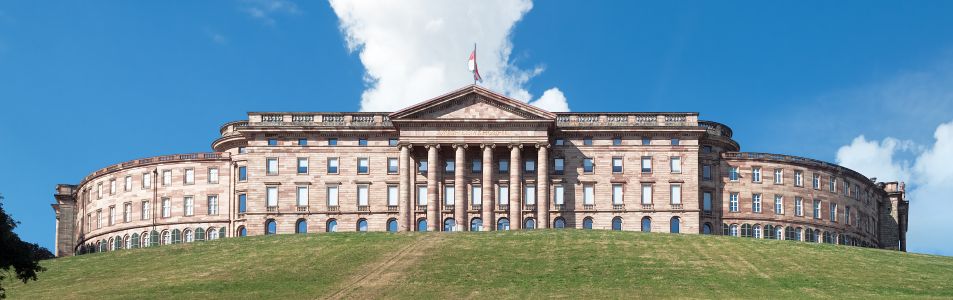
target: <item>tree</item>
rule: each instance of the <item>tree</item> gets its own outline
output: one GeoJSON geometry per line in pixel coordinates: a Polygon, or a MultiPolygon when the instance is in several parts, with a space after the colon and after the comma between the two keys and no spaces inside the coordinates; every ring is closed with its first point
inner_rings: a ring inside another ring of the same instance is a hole
{"type": "MultiPolygon", "coordinates": [[[[37,273],[45,270],[39,264],[39,260],[52,258],[53,254],[49,250],[34,243],[23,242],[13,230],[19,224],[3,210],[3,196],[0,194],[0,285],[9,273],[6,272],[13,267],[16,278],[24,282],[37,279],[37,273]]],[[[5,298],[5,290],[0,286],[0,298],[5,298]]]]}

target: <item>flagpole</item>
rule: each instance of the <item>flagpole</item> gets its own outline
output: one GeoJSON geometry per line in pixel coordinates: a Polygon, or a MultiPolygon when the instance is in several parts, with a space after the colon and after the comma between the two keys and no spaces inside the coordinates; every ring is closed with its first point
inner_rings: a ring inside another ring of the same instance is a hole
{"type": "MultiPolygon", "coordinates": [[[[474,64],[476,64],[476,43],[474,43],[474,51],[473,49],[474,57],[474,64]]],[[[475,85],[477,84],[477,80],[475,76],[474,75],[473,82],[474,82],[473,85],[475,85]]]]}

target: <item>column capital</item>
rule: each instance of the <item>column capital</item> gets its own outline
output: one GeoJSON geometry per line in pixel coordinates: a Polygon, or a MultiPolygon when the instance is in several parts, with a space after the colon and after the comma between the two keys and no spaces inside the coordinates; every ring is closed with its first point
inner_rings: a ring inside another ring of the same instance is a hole
{"type": "Polygon", "coordinates": [[[535,144],[535,147],[538,148],[550,148],[551,146],[551,144],[547,142],[548,143],[539,143],[535,144]]]}
{"type": "Polygon", "coordinates": [[[468,148],[468,144],[464,144],[466,143],[462,144],[454,144],[451,146],[455,149],[461,148],[465,149],[468,148]]]}
{"type": "Polygon", "coordinates": [[[511,149],[513,149],[515,147],[521,149],[523,148],[523,144],[515,143],[511,144],[510,144],[507,146],[511,149]]]}
{"type": "Polygon", "coordinates": [[[412,143],[406,142],[399,142],[397,146],[398,146],[398,150],[399,149],[405,148],[410,149],[414,146],[412,143]]]}
{"type": "Polygon", "coordinates": [[[432,148],[438,149],[440,148],[440,144],[426,144],[425,146],[428,150],[432,148]]]}
{"type": "Polygon", "coordinates": [[[480,144],[481,149],[487,149],[487,148],[491,149],[495,148],[496,144],[488,143],[483,143],[485,144],[480,144]]]}

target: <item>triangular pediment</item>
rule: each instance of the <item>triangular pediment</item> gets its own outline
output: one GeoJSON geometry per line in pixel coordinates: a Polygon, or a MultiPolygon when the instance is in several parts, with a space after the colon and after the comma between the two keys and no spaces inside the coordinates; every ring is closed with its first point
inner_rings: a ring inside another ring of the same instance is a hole
{"type": "Polygon", "coordinates": [[[555,114],[517,100],[509,98],[475,85],[472,85],[429,100],[390,114],[390,119],[394,121],[405,120],[444,120],[448,121],[456,120],[555,120],[555,114]]]}

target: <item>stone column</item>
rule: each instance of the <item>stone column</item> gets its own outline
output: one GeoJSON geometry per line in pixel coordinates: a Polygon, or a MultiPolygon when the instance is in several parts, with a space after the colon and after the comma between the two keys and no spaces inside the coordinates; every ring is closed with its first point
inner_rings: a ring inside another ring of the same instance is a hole
{"type": "Polygon", "coordinates": [[[465,154],[466,144],[459,144],[454,145],[455,151],[454,185],[455,193],[455,198],[454,217],[457,227],[455,230],[467,231],[469,227],[469,223],[467,219],[467,210],[469,204],[464,173],[466,169],[465,154]]]}
{"type": "Polygon", "coordinates": [[[493,201],[496,189],[495,188],[492,181],[493,163],[493,151],[494,145],[490,144],[481,145],[483,151],[482,160],[482,179],[481,183],[482,191],[482,211],[483,231],[490,231],[495,229],[494,211],[495,207],[494,201],[493,201]]]}
{"type": "Polygon", "coordinates": [[[537,189],[537,207],[538,217],[537,226],[540,228],[545,229],[550,227],[550,218],[549,214],[550,208],[550,195],[548,169],[548,144],[537,144],[538,150],[537,162],[538,166],[537,170],[538,178],[536,187],[537,189]]]}
{"type": "Polygon", "coordinates": [[[400,231],[411,231],[413,227],[414,212],[410,195],[410,192],[412,187],[410,181],[412,169],[410,162],[410,149],[411,145],[400,145],[399,170],[399,215],[400,231]]]}
{"type": "Polygon", "coordinates": [[[438,187],[437,180],[439,163],[437,163],[438,159],[438,151],[439,145],[432,145],[427,145],[428,154],[427,165],[427,186],[428,192],[427,219],[429,231],[439,231],[441,227],[442,222],[439,217],[439,211],[440,201],[438,198],[438,187]]]}
{"type": "Polygon", "coordinates": [[[523,145],[514,144],[509,146],[511,150],[510,157],[509,204],[509,211],[510,229],[522,229],[521,197],[520,199],[521,191],[520,173],[521,171],[520,152],[523,145]]]}

